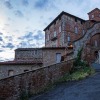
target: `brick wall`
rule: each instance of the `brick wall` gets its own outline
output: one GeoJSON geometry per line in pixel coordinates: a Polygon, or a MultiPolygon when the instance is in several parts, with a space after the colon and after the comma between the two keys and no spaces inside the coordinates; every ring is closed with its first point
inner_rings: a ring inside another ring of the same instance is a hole
{"type": "Polygon", "coordinates": [[[71,41],[73,41],[81,37],[86,31],[85,22],[80,19],[79,19],[75,17],[71,17],[73,16],[63,14],[60,18],[58,18],[54,23],[53,22],[51,26],[49,26],[49,28],[45,30],[45,46],[48,47],[54,47],[52,46],[59,47],[66,46],[68,42],[67,40],[69,40],[66,38],[70,37],[71,41]],[[54,34],[55,31],[57,35],[57,38],[54,40],[52,40],[52,37],[54,34]],[[78,33],[75,33],[75,27],[77,27],[78,31],[78,33]],[[59,28],[61,28],[61,31],[59,31],[59,28]],[[49,36],[49,41],[48,39],[49,36]]]}
{"type": "Polygon", "coordinates": [[[45,90],[45,87],[52,83],[56,81],[60,78],[66,73],[69,72],[69,71],[71,68],[73,64],[72,62],[74,61],[72,60],[73,61],[69,61],[58,64],[55,64],[47,67],[36,69],[38,70],[35,70],[28,72],[18,75],[7,78],[0,80],[0,100],[18,100],[19,97],[21,93],[25,92],[27,93],[34,94],[39,92],[43,90],[44,88],[45,90]]]}
{"type": "Polygon", "coordinates": [[[96,8],[93,10],[89,13],[88,12],[89,17],[89,21],[90,20],[100,21],[100,9],[96,8]]]}

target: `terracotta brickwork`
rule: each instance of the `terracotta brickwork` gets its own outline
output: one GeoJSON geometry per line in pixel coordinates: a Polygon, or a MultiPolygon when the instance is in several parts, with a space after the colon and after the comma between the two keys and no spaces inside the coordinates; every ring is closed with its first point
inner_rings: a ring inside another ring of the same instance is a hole
{"type": "Polygon", "coordinates": [[[77,39],[84,35],[85,31],[86,33],[86,28],[84,27],[85,23],[85,20],[69,15],[64,12],[63,12],[59,15],[57,16],[60,16],[57,20],[53,21],[55,22],[50,25],[52,26],[50,26],[44,30],[45,32],[45,42],[46,40],[45,45],[47,47],[59,47],[68,45],[69,42],[73,42],[72,41],[77,39]]]}
{"type": "Polygon", "coordinates": [[[32,94],[30,95],[38,93],[42,91],[51,84],[58,80],[60,78],[70,70],[73,65],[72,66],[73,60],[70,61],[64,62],[59,64],[55,64],[47,67],[36,69],[38,70],[35,70],[28,72],[18,75],[7,78],[0,80],[0,100],[20,100],[18,99],[24,92],[24,95],[28,94],[32,94]]]}
{"type": "Polygon", "coordinates": [[[84,59],[89,62],[89,63],[94,62],[98,59],[98,54],[99,56],[98,52],[100,49],[100,23],[98,23],[100,22],[96,23],[89,29],[88,30],[84,36],[85,37],[83,37],[78,40],[74,42],[74,56],[76,56],[79,49],[83,47],[83,59],[84,59]]]}
{"type": "Polygon", "coordinates": [[[95,9],[88,13],[89,17],[89,21],[90,20],[100,21],[100,9],[96,8],[95,9]]]}

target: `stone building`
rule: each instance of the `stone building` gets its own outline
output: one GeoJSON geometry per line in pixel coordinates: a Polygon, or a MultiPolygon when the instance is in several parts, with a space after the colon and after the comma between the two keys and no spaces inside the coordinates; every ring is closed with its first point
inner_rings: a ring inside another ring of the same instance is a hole
{"type": "Polygon", "coordinates": [[[85,22],[86,22],[85,20],[70,14],[63,11],[63,12],[60,13],[48,26],[44,29],[45,33],[45,46],[48,47],[61,47],[69,45],[71,42],[79,38],[84,35],[84,34],[86,31],[85,22]]]}
{"type": "Polygon", "coordinates": [[[62,61],[66,61],[75,58],[77,54],[79,49],[83,47],[83,49],[82,58],[90,63],[93,62],[99,63],[100,65],[100,9],[96,8],[87,14],[89,15],[89,20],[85,20],[70,14],[65,12],[61,12],[44,30],[45,32],[45,47],[41,48],[19,48],[15,50],[15,57],[14,61],[2,62],[0,64],[0,79],[3,78],[13,75],[19,74],[21,73],[42,67],[49,66],[53,64],[59,63],[62,61]]]}
{"type": "Polygon", "coordinates": [[[62,62],[61,61],[61,56],[63,55],[65,48],[66,47],[56,47],[58,48],[52,47],[54,48],[50,47],[46,47],[42,48],[19,48],[15,50],[15,57],[14,61],[2,62],[0,62],[0,79],[3,78],[9,77],[10,76],[19,74],[29,71],[43,67],[58,63],[62,62]]]}
{"type": "Polygon", "coordinates": [[[93,62],[97,60],[98,62],[99,56],[98,52],[100,49],[100,33],[99,31],[100,27],[99,22],[100,24],[100,9],[96,8],[95,9],[91,11],[88,13],[89,19],[87,20],[85,20],[70,14],[65,12],[61,12],[48,26],[44,29],[45,33],[45,46],[48,47],[66,47],[66,54],[62,56],[66,59],[64,60],[66,60],[70,59],[75,58],[79,49],[83,47],[84,48],[83,55],[83,59],[87,60],[89,62],[93,62]],[[73,48],[69,49],[71,45],[71,47],[73,48]]]}

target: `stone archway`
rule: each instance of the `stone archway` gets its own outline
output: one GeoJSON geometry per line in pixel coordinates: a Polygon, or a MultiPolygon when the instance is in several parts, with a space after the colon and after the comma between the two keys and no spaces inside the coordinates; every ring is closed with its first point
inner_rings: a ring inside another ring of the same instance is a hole
{"type": "Polygon", "coordinates": [[[84,57],[88,59],[87,60],[90,62],[94,62],[96,60],[95,56],[96,58],[96,55],[94,55],[95,51],[99,51],[100,49],[100,42],[100,38],[98,38],[99,44],[98,42],[99,45],[98,47],[98,45],[96,46],[95,47],[96,42],[94,41],[93,41],[96,36],[97,39],[98,35],[97,37],[98,34],[100,37],[100,22],[95,24],[91,27],[91,28],[87,30],[86,34],[84,35],[85,36],[80,39],[74,42],[74,57],[76,57],[79,49],[83,47],[84,49],[83,53],[84,51],[84,57]],[[92,39],[92,43],[91,41],[92,39]]]}

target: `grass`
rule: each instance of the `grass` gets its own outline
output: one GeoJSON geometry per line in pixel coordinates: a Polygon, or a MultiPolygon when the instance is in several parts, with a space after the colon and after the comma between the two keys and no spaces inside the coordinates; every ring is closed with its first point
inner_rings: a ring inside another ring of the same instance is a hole
{"type": "Polygon", "coordinates": [[[55,83],[58,83],[71,81],[76,81],[81,80],[85,78],[90,75],[94,74],[95,73],[94,69],[93,69],[90,67],[84,67],[86,68],[79,69],[70,74],[71,73],[67,74],[66,74],[55,83]]]}

